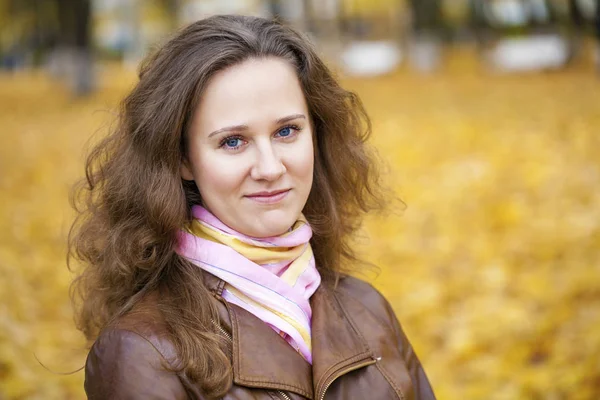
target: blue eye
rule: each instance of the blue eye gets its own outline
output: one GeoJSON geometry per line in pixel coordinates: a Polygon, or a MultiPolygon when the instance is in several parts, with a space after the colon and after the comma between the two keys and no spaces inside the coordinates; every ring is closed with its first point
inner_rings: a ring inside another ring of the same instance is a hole
{"type": "Polygon", "coordinates": [[[240,139],[238,138],[231,138],[226,141],[226,145],[230,147],[237,147],[239,144],[240,139]]]}
{"type": "Polygon", "coordinates": [[[300,131],[300,128],[296,126],[290,125],[291,126],[286,126],[280,129],[277,133],[279,137],[284,138],[288,138],[292,136],[297,132],[300,131]]]}
{"type": "Polygon", "coordinates": [[[285,127],[279,131],[279,136],[284,137],[285,137],[289,136],[292,132],[291,127],[285,127]]]}
{"type": "Polygon", "coordinates": [[[225,147],[227,149],[236,149],[242,146],[243,144],[243,140],[239,137],[228,137],[223,140],[220,145],[221,147],[225,147]]]}

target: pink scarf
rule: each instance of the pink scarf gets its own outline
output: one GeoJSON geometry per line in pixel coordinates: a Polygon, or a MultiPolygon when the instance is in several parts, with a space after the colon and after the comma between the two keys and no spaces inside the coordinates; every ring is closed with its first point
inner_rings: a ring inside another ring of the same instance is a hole
{"type": "Polygon", "coordinates": [[[309,299],[319,286],[321,279],[315,265],[315,261],[309,241],[312,235],[312,230],[303,216],[293,225],[291,230],[279,236],[266,238],[255,238],[244,235],[230,228],[201,206],[193,206],[192,211],[194,219],[186,231],[181,231],[177,252],[199,267],[226,282],[223,294],[224,299],[245,309],[266,323],[279,334],[312,365],[311,342],[311,310],[309,299]]]}

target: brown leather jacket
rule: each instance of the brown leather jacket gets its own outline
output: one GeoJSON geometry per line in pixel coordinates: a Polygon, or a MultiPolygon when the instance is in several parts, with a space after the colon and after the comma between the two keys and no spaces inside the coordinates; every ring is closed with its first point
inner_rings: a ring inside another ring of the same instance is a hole
{"type": "MultiPolygon", "coordinates": [[[[387,301],[369,284],[352,277],[342,278],[335,291],[320,287],[311,298],[313,361],[312,367],[301,356],[267,325],[243,309],[223,301],[220,295],[224,282],[210,275],[205,283],[220,302],[221,331],[233,341],[232,362],[234,382],[225,399],[417,399],[435,399],[434,394],[420,363],[387,301]]],[[[204,399],[198,388],[184,377],[161,369],[161,361],[174,355],[173,346],[158,333],[163,330],[153,317],[124,316],[116,326],[104,330],[90,350],[85,369],[85,389],[89,399],[154,399],[159,400],[204,399]]]]}

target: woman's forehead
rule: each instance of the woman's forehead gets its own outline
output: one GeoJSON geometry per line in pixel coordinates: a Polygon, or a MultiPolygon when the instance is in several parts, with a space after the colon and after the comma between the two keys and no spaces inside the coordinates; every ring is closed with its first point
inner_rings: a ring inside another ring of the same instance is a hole
{"type": "Polygon", "coordinates": [[[267,58],[263,59],[251,59],[227,68],[214,75],[209,81],[200,99],[199,104],[194,114],[198,124],[198,128],[205,132],[212,132],[227,126],[260,124],[266,121],[275,121],[291,115],[300,114],[308,117],[306,103],[303,92],[294,67],[284,60],[276,58],[267,58]]]}

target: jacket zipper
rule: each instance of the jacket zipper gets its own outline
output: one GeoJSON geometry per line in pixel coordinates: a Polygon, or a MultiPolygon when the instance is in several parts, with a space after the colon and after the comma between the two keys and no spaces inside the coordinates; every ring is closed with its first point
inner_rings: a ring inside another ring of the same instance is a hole
{"type": "Polygon", "coordinates": [[[320,400],[323,400],[325,396],[327,390],[335,380],[344,375],[355,370],[371,365],[375,364],[378,360],[374,358],[357,363],[350,366],[333,374],[326,382],[327,382],[322,391],[321,396],[316,397],[320,400]]]}
{"type": "Polygon", "coordinates": [[[277,393],[278,393],[286,400],[291,400],[291,399],[287,394],[282,391],[278,391],[277,393]]]}
{"type": "Polygon", "coordinates": [[[233,340],[231,335],[224,329],[223,329],[221,325],[216,323],[215,321],[211,319],[211,322],[217,327],[219,331],[225,335],[227,339],[228,339],[231,341],[233,340]]]}

